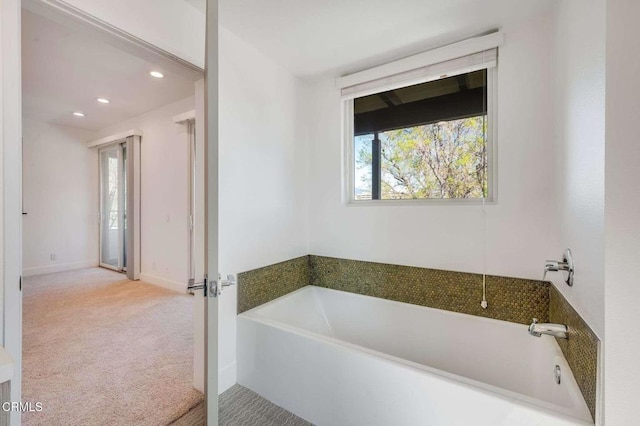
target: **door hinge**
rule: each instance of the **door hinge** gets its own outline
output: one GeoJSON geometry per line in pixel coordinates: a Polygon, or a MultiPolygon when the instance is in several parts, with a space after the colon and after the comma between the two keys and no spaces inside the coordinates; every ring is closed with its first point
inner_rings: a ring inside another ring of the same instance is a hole
{"type": "Polygon", "coordinates": [[[19,279],[19,291],[22,291],[22,276],[20,276],[19,279]]]}

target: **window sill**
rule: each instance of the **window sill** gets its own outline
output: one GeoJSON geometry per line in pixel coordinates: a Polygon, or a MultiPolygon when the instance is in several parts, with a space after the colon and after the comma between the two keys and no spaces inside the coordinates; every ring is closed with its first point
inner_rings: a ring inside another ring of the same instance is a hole
{"type": "Polygon", "coordinates": [[[497,201],[493,199],[408,199],[404,200],[349,200],[345,203],[347,207],[363,207],[400,206],[404,207],[417,206],[469,206],[496,205],[497,201]]]}

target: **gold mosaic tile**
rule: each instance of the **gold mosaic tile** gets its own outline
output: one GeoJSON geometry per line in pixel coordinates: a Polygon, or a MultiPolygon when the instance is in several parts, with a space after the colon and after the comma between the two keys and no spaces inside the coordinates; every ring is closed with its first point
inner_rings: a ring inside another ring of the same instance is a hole
{"type": "Polygon", "coordinates": [[[309,284],[309,266],[308,255],[249,271],[238,274],[238,313],[241,313],[303,287],[309,284]]]}
{"type": "Polygon", "coordinates": [[[414,267],[324,257],[311,255],[310,260],[311,285],[313,285],[441,309],[497,319],[526,324],[530,324],[533,317],[543,322],[548,320],[549,284],[540,281],[491,276],[486,276],[486,285],[488,308],[483,310],[480,305],[482,298],[482,275],[414,267]]]}
{"type": "Polygon", "coordinates": [[[549,317],[551,322],[568,325],[568,339],[556,339],[569,365],[593,417],[595,420],[596,406],[597,372],[597,361],[599,340],[595,334],[559,291],[552,285],[550,289],[549,317]]]}

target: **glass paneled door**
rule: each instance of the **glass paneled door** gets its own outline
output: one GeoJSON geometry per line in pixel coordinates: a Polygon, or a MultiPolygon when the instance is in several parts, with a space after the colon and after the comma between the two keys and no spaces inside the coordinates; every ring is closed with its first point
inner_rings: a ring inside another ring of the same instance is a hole
{"type": "Polygon", "coordinates": [[[126,145],[122,143],[109,146],[100,150],[100,265],[109,268],[120,271],[126,270],[126,203],[127,199],[126,195],[126,145]]]}

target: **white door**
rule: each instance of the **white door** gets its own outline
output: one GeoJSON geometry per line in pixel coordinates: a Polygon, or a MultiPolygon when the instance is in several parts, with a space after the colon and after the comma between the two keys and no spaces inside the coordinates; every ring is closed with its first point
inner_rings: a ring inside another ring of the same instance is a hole
{"type": "Polygon", "coordinates": [[[206,184],[205,188],[206,230],[206,267],[211,284],[206,299],[205,330],[206,344],[205,342],[206,382],[205,394],[207,410],[207,426],[218,426],[218,284],[218,257],[219,253],[218,226],[218,89],[219,80],[218,75],[218,0],[207,0],[206,41],[205,80],[205,158],[206,184]]]}

